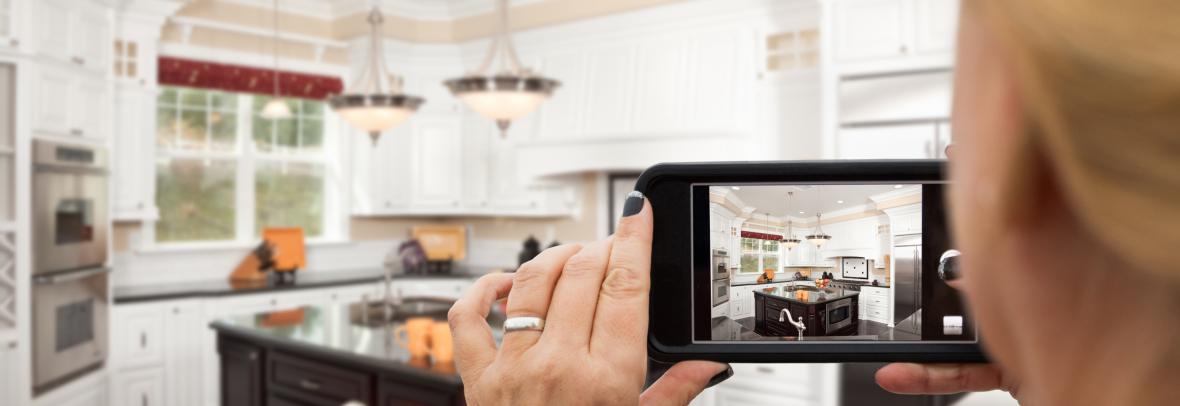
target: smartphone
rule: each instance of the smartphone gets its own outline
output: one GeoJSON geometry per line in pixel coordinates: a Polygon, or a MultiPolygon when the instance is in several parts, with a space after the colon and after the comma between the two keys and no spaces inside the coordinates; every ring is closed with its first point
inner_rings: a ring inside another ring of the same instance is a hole
{"type": "Polygon", "coordinates": [[[650,305],[649,356],[661,362],[702,359],[726,362],[984,362],[974,318],[968,313],[959,292],[946,281],[958,263],[943,197],[947,184],[944,161],[893,161],[862,161],[699,163],[659,164],[642,173],[635,188],[647,197],[654,210],[650,305]]]}

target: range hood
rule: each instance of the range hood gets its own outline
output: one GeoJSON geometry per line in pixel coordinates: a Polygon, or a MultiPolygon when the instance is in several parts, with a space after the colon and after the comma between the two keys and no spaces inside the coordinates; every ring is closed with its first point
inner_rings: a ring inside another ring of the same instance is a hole
{"type": "Polygon", "coordinates": [[[534,184],[552,178],[587,172],[640,172],[655,164],[665,162],[728,161],[752,159],[748,151],[742,147],[749,138],[728,134],[597,137],[574,140],[550,141],[540,141],[520,144],[517,148],[517,181],[526,184],[534,184]]]}

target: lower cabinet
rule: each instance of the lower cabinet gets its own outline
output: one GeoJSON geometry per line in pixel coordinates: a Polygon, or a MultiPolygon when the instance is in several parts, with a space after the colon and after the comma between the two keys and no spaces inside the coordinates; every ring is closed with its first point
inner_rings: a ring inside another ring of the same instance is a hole
{"type": "Polygon", "coordinates": [[[244,343],[227,340],[218,340],[218,352],[221,363],[220,388],[221,386],[220,404],[224,406],[259,406],[264,405],[265,388],[263,360],[263,351],[259,348],[244,343]]]}
{"type": "Polygon", "coordinates": [[[113,375],[111,381],[111,404],[124,406],[160,406],[169,405],[163,399],[164,377],[162,368],[147,368],[127,373],[113,375]]]}
{"type": "Polygon", "coordinates": [[[21,403],[17,399],[18,391],[16,382],[18,374],[17,364],[17,344],[14,338],[12,341],[0,341],[0,405],[16,405],[21,403]]]}

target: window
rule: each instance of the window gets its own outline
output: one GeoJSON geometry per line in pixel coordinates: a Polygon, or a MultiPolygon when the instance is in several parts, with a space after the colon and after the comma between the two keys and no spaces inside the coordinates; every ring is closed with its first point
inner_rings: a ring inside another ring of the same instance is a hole
{"type": "Polygon", "coordinates": [[[742,253],[740,273],[761,273],[764,269],[769,268],[779,271],[779,267],[780,249],[778,241],[742,237],[741,242],[742,253]]]}
{"type": "Polygon", "coordinates": [[[265,227],[302,227],[307,238],[323,237],[330,234],[330,211],[328,149],[325,144],[325,103],[313,100],[285,99],[294,115],[290,119],[274,120],[261,117],[260,112],[270,97],[258,95],[178,87],[162,87],[157,106],[157,204],[161,213],[153,229],[156,242],[254,241],[265,227]]]}

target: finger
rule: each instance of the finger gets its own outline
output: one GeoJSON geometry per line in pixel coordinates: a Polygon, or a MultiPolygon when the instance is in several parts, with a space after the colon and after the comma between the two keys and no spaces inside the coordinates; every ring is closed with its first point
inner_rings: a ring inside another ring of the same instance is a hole
{"type": "Polygon", "coordinates": [[[650,387],[640,395],[640,405],[687,405],[704,389],[726,379],[733,374],[732,370],[728,365],[709,361],[684,361],[673,366],[650,387]]]}
{"type": "Polygon", "coordinates": [[[472,383],[495,358],[496,346],[491,329],[486,320],[493,304],[497,300],[506,297],[512,286],[513,274],[500,273],[486,275],[478,279],[463,297],[454,303],[448,313],[448,317],[456,356],[456,365],[463,379],[472,383]]]}
{"type": "Polygon", "coordinates": [[[640,192],[632,192],[628,197],[625,209],[614,237],[606,272],[599,294],[591,340],[591,351],[594,355],[615,361],[618,366],[634,362],[641,364],[646,357],[646,338],[648,323],[648,306],[650,283],[652,227],[652,208],[640,192]]]}
{"type": "MultiPolygon", "coordinates": [[[[515,275],[512,288],[508,297],[506,313],[507,317],[529,316],[546,318],[554,287],[562,269],[569,258],[578,252],[581,248],[579,244],[569,244],[547,249],[533,259],[522,265],[515,275]]],[[[516,331],[504,335],[502,349],[508,354],[519,354],[536,343],[540,336],[540,331],[516,331]]]]}
{"type": "Polygon", "coordinates": [[[1003,389],[1003,375],[997,367],[991,364],[933,364],[929,365],[908,363],[892,363],[878,370],[875,377],[879,386],[888,391],[900,394],[945,394],[1003,389]]]}
{"type": "Polygon", "coordinates": [[[588,348],[599,292],[605,273],[611,249],[612,239],[608,238],[584,246],[580,252],[568,259],[558,279],[549,308],[546,323],[546,329],[541,338],[541,343],[550,343],[566,348],[588,348]]]}

